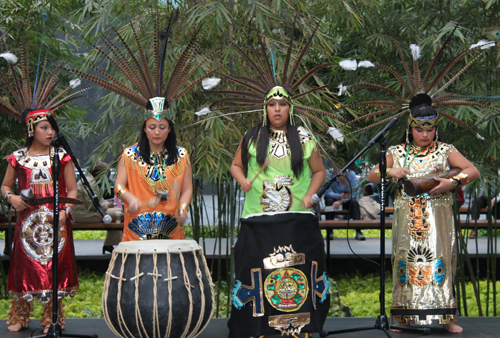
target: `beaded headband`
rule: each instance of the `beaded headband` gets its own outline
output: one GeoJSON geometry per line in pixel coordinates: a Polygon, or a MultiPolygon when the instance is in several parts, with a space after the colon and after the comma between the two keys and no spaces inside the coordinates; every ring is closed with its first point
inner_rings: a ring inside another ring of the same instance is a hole
{"type": "Polygon", "coordinates": [[[283,87],[279,86],[275,86],[269,91],[264,100],[263,115],[263,125],[267,125],[267,106],[271,100],[283,100],[287,102],[290,106],[289,117],[290,115],[290,124],[295,125],[294,121],[293,108],[293,100],[292,98],[283,87]]]}
{"type": "Polygon", "coordinates": [[[163,97],[155,97],[150,99],[149,99],[152,109],[150,110],[146,110],[144,114],[144,117],[145,121],[149,119],[153,118],[158,121],[159,121],[163,118],[170,119],[170,108],[168,107],[164,110],[165,98],[163,97]]]}
{"type": "Polygon", "coordinates": [[[34,110],[27,114],[25,121],[28,137],[33,137],[34,135],[34,125],[39,122],[43,121],[47,121],[47,117],[46,117],[48,113],[51,113],[51,111],[46,109],[42,109],[40,110],[34,110]]]}

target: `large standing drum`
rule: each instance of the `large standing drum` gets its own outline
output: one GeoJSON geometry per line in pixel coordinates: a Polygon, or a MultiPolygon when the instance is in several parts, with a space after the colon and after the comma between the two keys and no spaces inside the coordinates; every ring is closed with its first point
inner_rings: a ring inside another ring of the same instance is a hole
{"type": "Polygon", "coordinates": [[[194,240],[143,240],[120,243],[113,253],[106,276],[102,300],[104,316],[109,327],[118,337],[194,337],[203,331],[213,315],[214,307],[214,296],[212,280],[201,248],[194,240]]]}

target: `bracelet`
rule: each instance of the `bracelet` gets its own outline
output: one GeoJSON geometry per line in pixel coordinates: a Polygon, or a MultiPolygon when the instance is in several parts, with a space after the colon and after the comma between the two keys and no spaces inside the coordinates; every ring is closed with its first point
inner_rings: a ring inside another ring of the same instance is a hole
{"type": "Polygon", "coordinates": [[[451,178],[449,179],[452,185],[451,189],[452,189],[456,188],[459,184],[459,180],[458,180],[453,177],[454,178],[451,178]]]}
{"type": "Polygon", "coordinates": [[[12,195],[14,194],[10,191],[9,191],[5,193],[4,198],[8,204],[9,203],[11,202],[9,201],[11,196],[12,195]]]}
{"type": "Polygon", "coordinates": [[[66,215],[70,215],[72,212],[72,208],[69,206],[64,206],[60,208],[60,210],[64,210],[66,213],[66,215]]]}
{"type": "MultiPolygon", "coordinates": [[[[387,168],[386,171],[386,177],[391,177],[391,174],[390,176],[389,171],[393,168],[387,168]]],[[[381,174],[379,169],[376,169],[375,172],[378,178],[379,177],[380,179],[381,175],[381,174]]]]}
{"type": "Polygon", "coordinates": [[[460,173],[453,177],[454,180],[455,178],[458,182],[458,185],[465,185],[469,184],[469,178],[468,174],[460,173]]]}
{"type": "Polygon", "coordinates": [[[115,195],[121,200],[124,193],[129,191],[127,189],[121,185],[120,184],[116,184],[115,189],[115,195]]]}

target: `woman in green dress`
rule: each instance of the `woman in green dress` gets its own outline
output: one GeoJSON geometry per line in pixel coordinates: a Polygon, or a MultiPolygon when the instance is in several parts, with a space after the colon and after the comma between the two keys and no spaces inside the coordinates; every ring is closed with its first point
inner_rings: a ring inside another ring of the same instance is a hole
{"type": "Polygon", "coordinates": [[[261,123],[248,131],[239,146],[231,167],[231,173],[246,194],[242,217],[252,214],[272,212],[295,211],[308,211],[313,204],[312,195],[320,189],[325,176],[325,171],[316,140],[311,134],[302,127],[297,127],[292,124],[293,118],[293,101],[289,92],[284,87],[276,86],[267,92],[264,104],[263,119],[261,123]]]}

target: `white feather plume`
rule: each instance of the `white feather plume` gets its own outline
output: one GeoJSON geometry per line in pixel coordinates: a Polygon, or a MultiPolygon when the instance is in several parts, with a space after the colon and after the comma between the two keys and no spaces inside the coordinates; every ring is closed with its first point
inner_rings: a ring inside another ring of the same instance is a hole
{"type": "Polygon", "coordinates": [[[222,79],[213,77],[211,78],[207,78],[203,80],[202,81],[202,85],[204,90],[209,90],[217,86],[221,80],[222,79]]]}
{"type": "Polygon", "coordinates": [[[421,49],[418,45],[414,44],[411,44],[410,47],[412,53],[413,59],[414,60],[418,60],[420,57],[421,49]]]}
{"type": "Polygon", "coordinates": [[[345,70],[353,70],[353,71],[357,69],[357,62],[358,61],[354,60],[346,59],[348,60],[344,60],[340,62],[339,61],[339,65],[345,70]]]}
{"type": "Polygon", "coordinates": [[[368,60],[363,60],[365,61],[361,61],[358,63],[358,67],[362,67],[367,68],[373,67],[375,66],[372,62],[368,60]]]}
{"type": "Polygon", "coordinates": [[[485,138],[481,135],[478,133],[477,132],[476,137],[481,140],[485,140],[485,138]]]}
{"type": "Polygon", "coordinates": [[[344,140],[344,136],[340,130],[334,127],[329,127],[328,132],[333,139],[339,142],[343,142],[344,140]]]}
{"type": "Polygon", "coordinates": [[[478,43],[471,45],[470,49],[480,46],[483,46],[479,49],[488,49],[493,47],[494,45],[495,47],[495,43],[494,41],[480,40],[478,43]]]}
{"type": "Polygon", "coordinates": [[[0,53],[0,57],[4,58],[8,63],[16,63],[18,59],[13,53],[7,52],[3,52],[5,53],[0,53]]]}
{"type": "Polygon", "coordinates": [[[338,85],[339,91],[337,95],[340,96],[346,93],[348,88],[348,86],[345,86],[341,84],[338,85]]]}
{"type": "Polygon", "coordinates": [[[74,79],[69,82],[70,87],[74,89],[75,88],[77,87],[81,84],[81,80],[78,78],[74,79]]]}
{"type": "Polygon", "coordinates": [[[199,111],[198,111],[194,113],[198,116],[202,116],[207,114],[211,112],[211,111],[208,107],[204,107],[199,111]]]}

